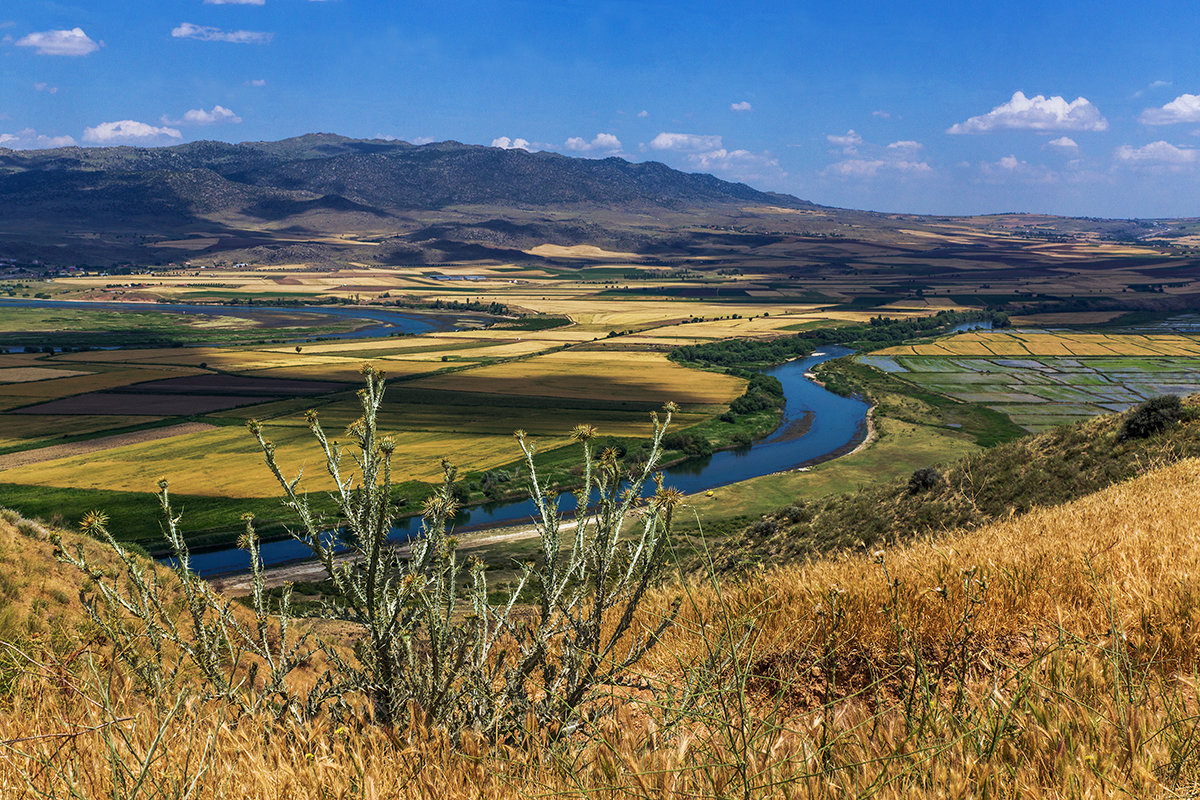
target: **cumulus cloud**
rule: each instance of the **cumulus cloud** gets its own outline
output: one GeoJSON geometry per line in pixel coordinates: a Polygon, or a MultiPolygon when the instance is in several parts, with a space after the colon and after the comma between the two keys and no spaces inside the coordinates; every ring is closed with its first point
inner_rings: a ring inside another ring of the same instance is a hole
{"type": "Polygon", "coordinates": [[[873,116],[878,117],[884,119],[892,119],[892,113],[882,110],[875,110],[871,112],[873,116]]]}
{"type": "Polygon", "coordinates": [[[34,129],[26,129],[14,134],[0,133],[0,148],[5,148],[17,150],[30,149],[46,149],[73,146],[77,144],[72,136],[49,136],[38,134],[34,129]]]}
{"type": "Polygon", "coordinates": [[[689,152],[714,151],[722,148],[722,137],[718,135],[701,135],[681,133],[661,132],[648,144],[651,149],[664,151],[689,152]]]}
{"type": "Polygon", "coordinates": [[[1200,95],[1184,93],[1158,109],[1145,109],[1139,119],[1143,124],[1152,125],[1163,125],[1179,123],[1191,123],[1200,122],[1200,95]]]}
{"type": "Polygon", "coordinates": [[[86,142],[100,144],[146,143],[166,139],[182,139],[182,134],[178,129],[167,126],[158,127],[134,120],[123,120],[102,123],[94,127],[85,128],[82,139],[86,142]]]}
{"type": "Polygon", "coordinates": [[[1197,163],[1200,158],[1200,150],[1184,147],[1179,147],[1161,140],[1136,148],[1128,144],[1117,148],[1115,155],[1119,161],[1129,164],[1137,164],[1179,166],[1197,163]]]}
{"type": "Polygon", "coordinates": [[[224,42],[242,44],[269,44],[274,37],[274,33],[243,30],[226,31],[216,27],[208,26],[200,26],[186,22],[172,29],[171,34],[172,38],[190,39],[213,42],[224,42]]]}
{"type": "Polygon", "coordinates": [[[59,90],[57,86],[52,86],[44,82],[34,82],[33,87],[36,91],[45,92],[49,94],[56,94],[59,90]]]}
{"type": "Polygon", "coordinates": [[[79,27],[67,30],[54,30],[30,33],[16,41],[16,45],[22,47],[33,47],[38,54],[58,56],[85,56],[101,48],[101,44],[93,40],[79,27]]]}
{"type": "Polygon", "coordinates": [[[1067,150],[1073,150],[1078,148],[1078,144],[1071,138],[1066,136],[1062,136],[1049,141],[1047,145],[1051,147],[1067,150]]]}
{"type": "Polygon", "coordinates": [[[503,149],[519,149],[528,151],[532,149],[531,143],[527,140],[523,138],[511,138],[506,136],[502,136],[493,139],[490,146],[503,149]]]}
{"type": "Polygon", "coordinates": [[[863,143],[862,136],[850,128],[845,135],[839,135],[831,134],[826,136],[827,141],[834,145],[845,148],[852,148],[863,143]]]}
{"type": "Polygon", "coordinates": [[[1102,131],[1107,129],[1108,123],[1096,106],[1085,98],[1079,97],[1069,102],[1062,97],[1037,95],[1031,98],[1017,90],[1008,102],[1000,105],[983,115],[972,117],[964,122],[953,125],[946,132],[950,134],[984,133],[999,130],[1066,131],[1102,131]]]}
{"type": "Polygon", "coordinates": [[[252,87],[259,88],[263,87],[267,85],[267,81],[264,79],[254,79],[246,81],[246,85],[252,87]]]}
{"type": "Polygon", "coordinates": [[[637,113],[637,118],[646,118],[650,116],[649,111],[644,109],[637,113]]]}
{"type": "Polygon", "coordinates": [[[923,149],[923,145],[919,142],[912,140],[903,140],[890,143],[886,146],[889,150],[910,152],[914,152],[918,150],[923,149]]]}
{"type": "Polygon", "coordinates": [[[201,109],[188,110],[179,120],[169,120],[165,115],[161,121],[167,125],[185,125],[189,124],[200,125],[208,125],[220,123],[231,123],[236,124],[242,122],[242,118],[229,109],[218,104],[208,111],[201,109]]]}
{"type": "Polygon", "coordinates": [[[753,110],[751,102],[746,101],[737,102],[731,103],[730,107],[731,111],[738,112],[749,112],[753,110]]]}
{"type": "Polygon", "coordinates": [[[614,154],[622,151],[622,144],[616,135],[608,133],[598,133],[590,142],[580,137],[571,137],[566,140],[566,149],[578,152],[596,152],[614,154]]]}

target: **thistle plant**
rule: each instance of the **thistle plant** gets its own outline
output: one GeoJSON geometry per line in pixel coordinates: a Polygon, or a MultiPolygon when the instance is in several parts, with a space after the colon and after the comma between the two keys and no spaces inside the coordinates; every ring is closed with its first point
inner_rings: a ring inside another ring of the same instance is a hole
{"type": "Polygon", "coordinates": [[[221,700],[248,714],[267,708],[297,716],[305,705],[319,703],[324,681],[303,702],[288,689],[286,677],[313,652],[306,635],[293,632],[289,590],[285,589],[279,601],[273,604],[263,588],[261,555],[251,516],[242,517],[246,528],[238,543],[250,554],[252,585],[251,600],[252,620],[248,621],[233,601],[219,596],[190,570],[190,554],[179,528],[180,517],[173,512],[166,478],[159,481],[159,500],[164,516],[163,530],[175,563],[177,580],[167,581],[162,570],[122,546],[109,530],[108,517],[100,511],[86,514],[81,526],[85,532],[107,543],[119,560],[116,573],[103,570],[89,561],[81,545],[73,551],[65,550],[57,533],[51,537],[60,559],[78,568],[90,579],[80,591],[80,600],[99,634],[114,645],[114,654],[157,699],[175,695],[184,681],[199,684],[201,697],[221,700]]]}
{"type": "Polygon", "coordinates": [[[346,430],[347,444],[329,438],[314,411],[306,416],[333,483],[334,515],[321,514],[299,488],[301,476],[286,477],[262,425],[252,420],[248,425],[299,524],[289,532],[323,565],[335,589],[323,615],[352,623],[359,631],[352,649],[316,638],[290,636],[290,590],[285,587],[280,603],[270,607],[253,521],[247,517],[241,544],[251,555],[253,623],[242,623],[231,605],[190,572],[188,551],[162,482],[160,498],[190,625],[172,611],[159,573],[124,551],[102,522],[85,526],[117,550],[127,574],[128,591],[99,575],[80,553],[62,556],[93,577],[99,598],[88,601],[93,618],[119,647],[138,676],[153,687],[174,679],[185,662],[195,666],[210,694],[250,711],[267,702],[298,715],[314,715],[331,699],[344,709],[353,695],[367,698],[375,724],[398,727],[417,721],[455,732],[471,729],[493,739],[516,740],[531,736],[559,736],[578,730],[586,715],[602,711],[602,691],[623,682],[630,669],[659,639],[675,615],[677,604],[651,631],[633,632],[635,613],[647,591],[663,573],[674,512],[683,496],[662,484],[662,440],[676,407],[668,403],[662,420],[654,413],[650,452],[636,468],[626,469],[613,450],[594,451],[595,428],[580,425],[572,436],[582,447],[583,483],[574,494],[578,514],[571,519],[560,510],[556,494],[537,474],[534,443],[521,431],[515,435],[527,464],[540,548],[502,604],[491,604],[483,562],[460,559],[454,534],[456,468],[443,461],[443,482],[424,503],[421,529],[405,549],[390,539],[397,509],[393,496],[394,441],[378,432],[378,414],[384,399],[384,375],[366,366],[359,398],[363,415],[346,430]],[[319,647],[330,669],[303,699],[290,693],[286,676],[319,647]],[[147,662],[141,657],[143,638],[154,656],[147,662]],[[168,668],[166,651],[183,654],[168,668]]]}

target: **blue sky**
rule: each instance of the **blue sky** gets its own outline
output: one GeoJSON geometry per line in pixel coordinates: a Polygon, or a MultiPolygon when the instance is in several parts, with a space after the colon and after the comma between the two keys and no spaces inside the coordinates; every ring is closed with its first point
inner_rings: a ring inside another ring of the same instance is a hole
{"type": "Polygon", "coordinates": [[[281,138],[313,131],[549,149],[573,155],[653,160],[841,207],[946,214],[1027,211],[1114,217],[1200,215],[1200,11],[1194,3],[1174,2],[836,2],[503,2],[356,0],[54,0],[4,0],[0,16],[0,147],[24,148],[72,144],[169,144],[199,139],[237,141],[281,138]]]}

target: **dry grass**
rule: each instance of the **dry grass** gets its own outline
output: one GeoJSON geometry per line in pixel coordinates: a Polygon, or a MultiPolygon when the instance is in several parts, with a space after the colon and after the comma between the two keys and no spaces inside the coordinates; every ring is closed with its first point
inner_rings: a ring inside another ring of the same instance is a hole
{"type": "Polygon", "coordinates": [[[1196,648],[1200,641],[1200,605],[1194,587],[1200,564],[1194,509],[1200,506],[1200,461],[1189,459],[1060,508],[1042,510],[977,531],[868,554],[853,554],[745,577],[740,582],[664,587],[649,598],[642,622],[650,625],[673,596],[688,595],[684,614],[642,669],[650,691],[619,690],[616,711],[595,722],[590,743],[571,741],[522,750],[447,740],[428,730],[383,731],[348,720],[290,724],[263,719],[232,720],[221,709],[190,698],[142,698],[111,677],[99,653],[65,665],[39,655],[16,671],[0,730],[0,797],[35,797],[74,782],[81,797],[112,796],[119,777],[146,774],[147,797],[182,797],[174,788],[195,781],[195,796],[226,798],[532,797],[1044,798],[1189,797],[1198,766],[1196,648]]]}

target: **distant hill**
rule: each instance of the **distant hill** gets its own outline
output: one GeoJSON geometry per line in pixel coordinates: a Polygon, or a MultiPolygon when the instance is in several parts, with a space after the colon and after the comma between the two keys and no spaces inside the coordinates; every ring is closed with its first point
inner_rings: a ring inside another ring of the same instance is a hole
{"type": "Polygon", "coordinates": [[[204,141],[163,148],[66,148],[38,151],[0,150],[0,200],[7,214],[43,204],[58,212],[103,213],[112,203],[133,203],[134,210],[179,215],[243,210],[272,220],[308,203],[372,213],[436,209],[454,205],[490,204],[535,206],[586,204],[615,208],[685,207],[732,203],[768,204],[795,207],[810,205],[790,196],[763,192],[704,174],[683,173],[656,162],[632,163],[621,158],[583,159],[547,152],[530,152],[445,142],[418,146],[399,141],[359,140],[328,134],[312,134],[276,142],[227,143],[204,141]]]}
{"type": "Polygon", "coordinates": [[[705,174],[688,174],[655,162],[633,163],[620,158],[590,159],[448,142],[416,145],[401,141],[361,140],[330,134],[310,134],[274,142],[227,143],[206,140],[169,147],[73,147],[36,151],[0,150],[0,256],[60,263],[176,260],[194,249],[160,249],[155,243],[197,235],[219,236],[224,240],[209,252],[242,251],[241,257],[257,260],[272,254],[253,251],[266,246],[309,261],[370,258],[380,254],[348,253],[345,246],[312,240],[348,232],[369,231],[377,236],[404,235],[427,227],[431,214],[451,209],[472,209],[465,233],[443,225],[441,242],[402,244],[394,250],[402,260],[437,261],[476,255],[480,244],[522,249],[547,242],[619,244],[611,235],[625,226],[610,219],[601,226],[579,221],[601,215],[654,215],[665,211],[706,215],[706,209],[754,206],[800,209],[818,207],[789,195],[764,192],[705,174]],[[575,218],[562,233],[562,219],[546,219],[546,212],[563,212],[575,218]]]}

